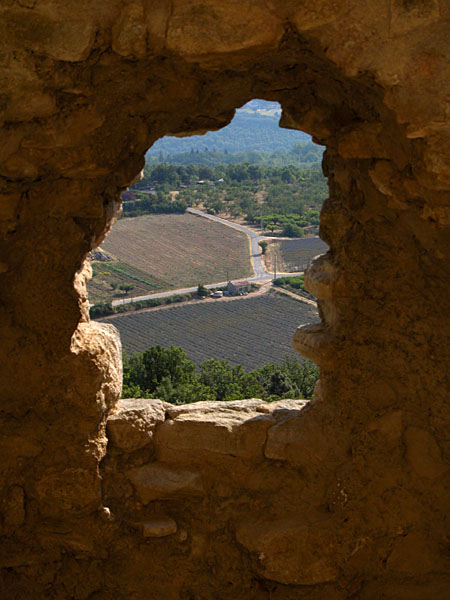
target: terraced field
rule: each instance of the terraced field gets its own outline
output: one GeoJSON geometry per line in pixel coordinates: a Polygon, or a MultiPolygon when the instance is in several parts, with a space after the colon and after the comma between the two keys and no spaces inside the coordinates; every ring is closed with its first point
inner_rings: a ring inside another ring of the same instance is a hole
{"type": "Polygon", "coordinates": [[[328,249],[328,245],[319,238],[315,237],[311,238],[304,238],[288,240],[280,240],[269,245],[269,255],[270,263],[273,267],[275,260],[275,255],[277,258],[277,268],[278,272],[288,272],[301,271],[307,266],[311,259],[317,255],[326,253],[328,249]]]}
{"type": "Polygon", "coordinates": [[[91,302],[103,302],[122,297],[123,293],[118,290],[119,285],[130,284],[134,286],[131,295],[140,295],[160,290],[167,290],[195,286],[199,283],[212,283],[226,280],[228,274],[231,279],[244,278],[252,275],[249,251],[249,243],[246,235],[221,224],[189,214],[171,214],[169,215],[146,215],[141,217],[121,219],[115,225],[102,246],[102,250],[112,257],[111,261],[93,263],[95,275],[88,285],[91,302]]]}
{"type": "Polygon", "coordinates": [[[299,357],[289,344],[297,325],[318,321],[317,311],[313,307],[290,298],[270,294],[258,297],[216,302],[209,300],[195,305],[181,305],[152,311],[128,314],[102,319],[103,322],[111,323],[119,329],[124,350],[129,353],[135,351],[140,352],[157,344],[167,347],[171,345],[182,346],[191,360],[198,364],[209,358],[225,358],[233,364],[242,364],[245,370],[252,370],[271,362],[278,363],[282,361],[286,354],[292,357],[299,357]]]}

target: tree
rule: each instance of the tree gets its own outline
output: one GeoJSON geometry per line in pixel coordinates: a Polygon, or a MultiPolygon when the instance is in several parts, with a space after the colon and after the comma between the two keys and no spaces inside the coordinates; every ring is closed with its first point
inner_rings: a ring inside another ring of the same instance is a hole
{"type": "Polygon", "coordinates": [[[200,365],[200,374],[199,379],[202,384],[210,388],[217,400],[233,400],[242,398],[242,388],[245,378],[245,374],[241,365],[232,367],[227,360],[214,358],[206,361],[200,365]]]}
{"type": "Polygon", "coordinates": [[[283,231],[283,235],[287,237],[293,237],[291,238],[298,237],[296,238],[303,237],[304,233],[302,228],[294,224],[290,223],[288,224],[287,224],[283,231]]]}
{"type": "Polygon", "coordinates": [[[150,395],[154,394],[156,390],[164,378],[169,378],[173,386],[183,383],[189,383],[195,380],[195,364],[187,358],[185,353],[182,348],[171,346],[168,350],[158,345],[145,351],[142,355],[143,379],[143,384],[141,388],[146,390],[150,395]]]}
{"type": "Polygon", "coordinates": [[[119,287],[119,289],[125,293],[125,295],[129,294],[127,293],[134,289],[134,285],[130,284],[121,284],[119,287]]]}
{"type": "Polygon", "coordinates": [[[297,397],[299,391],[295,385],[290,379],[288,374],[281,369],[277,369],[271,376],[268,391],[270,395],[274,395],[282,397],[287,395],[291,395],[293,397],[297,397]]]}
{"type": "Polygon", "coordinates": [[[209,292],[207,288],[203,285],[199,283],[198,285],[197,292],[197,296],[202,297],[202,298],[207,296],[209,292]]]}
{"type": "Polygon", "coordinates": [[[268,244],[266,241],[262,241],[258,243],[261,248],[261,252],[264,256],[265,255],[267,250],[268,244]]]}

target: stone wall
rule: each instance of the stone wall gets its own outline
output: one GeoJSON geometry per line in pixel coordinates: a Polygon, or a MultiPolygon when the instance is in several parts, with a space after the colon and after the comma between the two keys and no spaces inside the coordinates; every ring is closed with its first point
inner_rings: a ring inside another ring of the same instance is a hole
{"type": "Polygon", "coordinates": [[[449,387],[450,123],[450,7],[445,0],[328,1],[112,0],[106,3],[83,0],[5,0],[0,8],[0,128],[0,314],[2,338],[1,382],[1,595],[5,598],[349,598],[434,599],[449,595],[449,387]],[[322,212],[320,234],[331,250],[308,270],[307,286],[319,299],[321,324],[296,331],[294,347],[320,364],[321,374],[315,402],[304,408],[269,410],[258,403],[209,409],[215,417],[153,406],[147,419],[139,406],[130,421],[155,421],[154,445],[123,449],[119,424],[105,423],[120,395],[121,348],[113,328],[88,322],[85,257],[104,237],[120,211],[120,193],[141,171],[146,149],[161,135],[199,133],[226,125],[236,108],[253,97],[279,101],[283,108],[282,126],[305,130],[327,147],[323,165],[331,192],[322,212]],[[171,482],[174,497],[160,498],[138,486],[140,479],[171,482]],[[177,533],[154,539],[155,529],[173,531],[175,520],[177,533]],[[223,453],[206,450],[217,445],[223,453]]]}

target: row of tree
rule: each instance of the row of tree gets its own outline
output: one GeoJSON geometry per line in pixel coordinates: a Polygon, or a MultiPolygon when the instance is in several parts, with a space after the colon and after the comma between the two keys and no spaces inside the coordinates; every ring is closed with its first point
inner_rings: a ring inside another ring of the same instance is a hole
{"type": "Polygon", "coordinates": [[[269,152],[264,152],[252,149],[244,152],[230,153],[226,151],[222,152],[212,149],[205,148],[201,151],[192,149],[190,151],[176,154],[165,154],[161,151],[158,156],[147,156],[148,164],[154,164],[164,162],[175,165],[204,165],[210,167],[216,167],[220,165],[227,165],[237,163],[248,163],[254,165],[283,167],[290,165],[306,168],[313,166],[319,166],[322,158],[323,148],[311,142],[299,142],[293,146],[290,150],[284,150],[273,153],[269,152]]]}
{"type": "Polygon", "coordinates": [[[207,400],[236,400],[255,397],[267,400],[274,400],[282,398],[312,398],[318,375],[318,368],[314,363],[286,357],[280,365],[269,364],[257,370],[246,373],[241,365],[232,366],[229,362],[223,359],[212,358],[204,362],[196,369],[194,363],[188,359],[182,348],[173,346],[167,349],[159,345],[140,353],[136,353],[130,356],[124,354],[123,397],[153,397],[175,404],[182,404],[207,400]]]}

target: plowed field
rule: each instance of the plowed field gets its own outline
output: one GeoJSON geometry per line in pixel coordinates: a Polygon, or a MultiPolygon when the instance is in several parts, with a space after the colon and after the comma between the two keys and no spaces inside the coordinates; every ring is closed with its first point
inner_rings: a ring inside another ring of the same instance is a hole
{"type": "Polygon", "coordinates": [[[127,314],[101,320],[110,323],[119,329],[124,350],[129,353],[135,351],[140,352],[157,344],[167,347],[171,345],[182,346],[191,360],[198,364],[210,358],[225,358],[233,364],[242,364],[245,370],[252,370],[271,362],[278,363],[282,361],[286,354],[292,357],[299,357],[289,344],[297,325],[318,321],[318,315],[314,307],[287,297],[282,297],[274,294],[222,302],[208,300],[203,303],[182,305],[152,311],[127,314]]]}
{"type": "Polygon", "coordinates": [[[119,285],[126,283],[134,285],[130,295],[141,295],[159,290],[167,290],[195,286],[200,283],[213,283],[226,280],[228,275],[230,279],[244,278],[253,275],[250,260],[249,243],[246,235],[223,225],[203,218],[188,214],[172,214],[168,215],[147,215],[139,217],[121,219],[115,225],[102,246],[103,251],[112,257],[112,261],[94,264],[97,273],[88,286],[91,302],[107,301],[124,296],[118,289],[119,285]]]}
{"type": "Polygon", "coordinates": [[[314,256],[326,253],[328,249],[328,245],[316,236],[311,238],[303,238],[288,240],[280,240],[269,245],[269,253],[270,263],[273,267],[276,255],[277,259],[277,268],[278,272],[288,272],[303,271],[314,256]]]}

